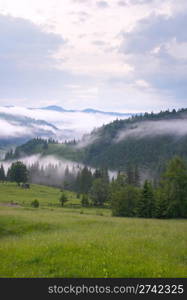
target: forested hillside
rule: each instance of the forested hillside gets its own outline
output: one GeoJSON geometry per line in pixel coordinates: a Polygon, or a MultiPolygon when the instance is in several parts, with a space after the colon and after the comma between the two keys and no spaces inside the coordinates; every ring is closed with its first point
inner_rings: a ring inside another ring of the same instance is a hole
{"type": "Polygon", "coordinates": [[[81,141],[74,141],[61,144],[54,141],[46,141],[39,139],[35,139],[24,145],[16,149],[15,154],[6,158],[17,158],[23,155],[28,155],[39,152],[44,155],[53,154],[64,158],[82,162],[88,165],[96,167],[106,167],[115,170],[126,170],[129,165],[135,166],[136,165],[142,169],[150,169],[154,171],[161,171],[164,164],[175,155],[178,155],[185,159],[187,158],[187,109],[180,109],[182,110],[165,111],[155,114],[153,113],[135,116],[125,120],[117,120],[93,131],[90,135],[86,135],[81,141]]]}
{"type": "Polygon", "coordinates": [[[183,109],[177,112],[174,110],[171,112],[167,111],[156,114],[146,114],[139,116],[132,117],[126,120],[117,120],[103,127],[92,133],[89,139],[94,141],[85,147],[86,148],[84,162],[89,163],[95,166],[107,166],[113,169],[122,169],[127,167],[127,163],[133,165],[137,164],[142,167],[150,167],[162,165],[163,161],[169,160],[172,156],[177,154],[183,157],[187,157],[187,129],[183,128],[187,125],[187,110],[183,109]],[[183,127],[182,132],[178,131],[178,126],[183,127]]]}

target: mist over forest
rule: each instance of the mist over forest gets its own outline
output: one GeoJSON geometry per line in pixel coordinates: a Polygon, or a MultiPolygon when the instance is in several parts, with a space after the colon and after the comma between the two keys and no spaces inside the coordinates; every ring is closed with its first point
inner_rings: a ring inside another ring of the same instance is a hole
{"type": "MultiPolygon", "coordinates": [[[[0,132],[0,148],[9,148],[9,145],[19,145],[24,143],[30,139],[37,137],[46,138],[46,139],[51,138],[57,139],[62,142],[62,141],[76,139],[81,139],[84,134],[89,133],[95,128],[112,121],[119,117],[118,113],[106,113],[92,110],[78,111],[66,111],[62,109],[54,110],[53,107],[44,109],[40,108],[27,108],[14,106],[12,107],[0,107],[0,127],[5,129],[0,132]]],[[[120,119],[121,118],[126,118],[132,114],[120,114],[120,119]]]]}

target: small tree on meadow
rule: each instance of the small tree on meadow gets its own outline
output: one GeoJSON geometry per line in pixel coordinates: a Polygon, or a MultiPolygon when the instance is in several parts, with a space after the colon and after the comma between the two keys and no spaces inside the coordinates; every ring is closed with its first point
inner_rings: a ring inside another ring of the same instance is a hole
{"type": "Polygon", "coordinates": [[[28,173],[26,165],[21,162],[22,161],[18,161],[14,163],[12,163],[12,164],[8,171],[8,176],[9,180],[15,182],[19,185],[21,184],[19,183],[23,183],[27,182],[28,178],[28,173]]]}
{"type": "Polygon", "coordinates": [[[39,207],[39,201],[36,199],[32,201],[31,204],[32,207],[37,208],[39,207]]]}
{"type": "Polygon", "coordinates": [[[67,195],[66,197],[65,193],[62,193],[59,200],[62,207],[64,206],[64,205],[68,200],[67,195]]]}

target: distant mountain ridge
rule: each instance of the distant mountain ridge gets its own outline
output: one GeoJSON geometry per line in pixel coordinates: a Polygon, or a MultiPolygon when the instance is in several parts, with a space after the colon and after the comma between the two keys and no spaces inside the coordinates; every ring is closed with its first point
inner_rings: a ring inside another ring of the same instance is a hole
{"type": "Polygon", "coordinates": [[[45,107],[35,108],[33,109],[51,110],[61,112],[76,112],[91,113],[95,114],[96,113],[108,115],[117,116],[128,116],[135,115],[135,113],[128,113],[112,112],[108,112],[94,109],[90,108],[87,108],[83,110],[68,110],[63,108],[59,106],[55,106],[55,105],[53,106],[49,106],[45,107]]]}
{"type": "Polygon", "coordinates": [[[46,121],[42,120],[40,120],[32,118],[26,116],[18,115],[14,115],[2,112],[0,112],[0,119],[5,119],[3,120],[14,122],[12,121],[17,122],[21,125],[30,124],[28,125],[34,124],[41,125],[45,125],[51,127],[53,129],[57,130],[58,128],[54,125],[46,121]]]}

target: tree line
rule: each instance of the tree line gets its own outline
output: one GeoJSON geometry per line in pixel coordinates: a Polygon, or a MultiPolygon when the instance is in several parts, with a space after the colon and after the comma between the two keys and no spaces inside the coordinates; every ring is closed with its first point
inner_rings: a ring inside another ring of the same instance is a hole
{"type": "MultiPolygon", "coordinates": [[[[105,168],[92,170],[87,167],[80,168],[78,171],[74,169],[70,170],[67,166],[59,187],[64,190],[71,190],[77,193],[77,196],[80,197],[82,206],[92,206],[101,207],[106,206],[111,207],[113,216],[130,217],[157,218],[187,218],[187,167],[185,161],[179,157],[175,157],[169,161],[157,184],[154,183],[150,180],[146,180],[141,184],[138,166],[129,166],[125,172],[118,172],[116,178],[109,179],[109,171],[105,168]]],[[[13,162],[6,175],[2,164],[0,168],[0,181],[15,181],[19,185],[28,181],[31,182],[31,172],[35,171],[35,178],[37,178],[37,169],[40,172],[38,178],[45,175],[45,170],[34,167],[27,168],[23,163],[19,162],[13,162]]],[[[67,199],[63,198],[61,200],[64,204],[67,199]]],[[[57,169],[51,166],[55,173],[57,169]]],[[[51,183],[54,179],[50,178],[51,183]]]]}

